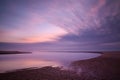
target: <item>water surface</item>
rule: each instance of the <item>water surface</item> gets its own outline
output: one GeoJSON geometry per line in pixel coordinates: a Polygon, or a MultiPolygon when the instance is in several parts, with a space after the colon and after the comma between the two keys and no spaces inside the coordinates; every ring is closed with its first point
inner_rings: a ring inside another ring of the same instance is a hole
{"type": "Polygon", "coordinates": [[[37,52],[32,52],[32,54],[12,54],[4,55],[0,55],[0,73],[13,70],[26,68],[37,67],[52,66],[63,66],[63,67],[67,66],[73,61],[87,59],[93,58],[101,55],[102,54],[94,53],[77,53],[71,52],[73,53],[65,52],[41,52],[35,51],[37,52]]]}

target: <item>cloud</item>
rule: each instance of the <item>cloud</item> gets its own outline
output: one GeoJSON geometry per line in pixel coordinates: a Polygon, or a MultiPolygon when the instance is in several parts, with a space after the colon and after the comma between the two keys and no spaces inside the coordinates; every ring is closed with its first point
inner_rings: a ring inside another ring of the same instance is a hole
{"type": "MultiPolygon", "coordinates": [[[[55,0],[54,4],[53,6],[49,6],[51,7],[48,12],[48,14],[44,15],[46,20],[50,21],[49,22],[54,24],[58,26],[63,28],[69,32],[75,34],[79,36],[79,34],[85,31],[85,30],[92,29],[101,34],[101,33],[107,34],[105,33],[109,34],[112,27],[110,27],[113,20],[115,22],[120,21],[117,19],[120,19],[119,17],[120,13],[119,9],[120,7],[120,1],[116,0],[115,1],[111,0],[92,0],[90,1],[86,0],[88,1],[82,0],[69,0],[63,1],[65,0],[57,1],[55,0]],[[62,3],[62,7],[61,5],[62,3]],[[112,18],[112,21],[111,20],[112,18]]],[[[118,23],[115,23],[114,26],[119,26],[118,23]]]]}
{"type": "Polygon", "coordinates": [[[94,37],[98,38],[101,37],[106,37],[108,36],[109,38],[113,36],[114,35],[118,35],[119,33],[120,23],[119,25],[120,17],[120,10],[119,12],[120,5],[120,1],[116,0],[115,1],[111,0],[93,0],[89,1],[81,0],[72,0],[66,1],[60,0],[62,1],[56,1],[52,7],[49,12],[50,15],[49,15],[45,17],[49,19],[47,20],[54,24],[58,25],[58,26],[63,28],[69,32],[78,36],[85,36],[86,34],[86,38],[89,37],[94,37]],[[61,5],[62,3],[62,7],[61,5]]]}
{"type": "MultiPolygon", "coordinates": [[[[0,31],[3,35],[5,30],[9,30],[7,34],[12,33],[10,34],[15,35],[15,33],[20,32],[21,36],[25,35],[25,37],[19,37],[19,39],[29,41],[31,41],[35,39],[40,40],[35,36],[28,36],[28,34],[33,34],[37,35],[39,34],[35,32],[41,32],[45,34],[45,35],[41,34],[44,36],[46,35],[46,31],[56,32],[51,34],[56,34],[54,38],[58,37],[57,38],[58,42],[54,42],[54,45],[67,46],[67,48],[72,45],[75,49],[75,47],[79,49],[80,47],[83,48],[87,47],[88,49],[91,47],[95,48],[97,47],[101,48],[104,46],[108,47],[112,44],[116,42],[119,43],[120,41],[120,9],[120,1],[118,0],[30,0],[26,5],[26,1],[22,0],[18,2],[16,2],[6,3],[7,6],[3,8],[2,20],[0,28],[3,30],[1,31],[0,31]],[[48,27],[51,26],[60,27],[60,29],[53,29],[52,27],[48,27]],[[43,27],[47,25],[45,24],[51,24],[46,27],[43,27]],[[63,35],[58,35],[58,34],[62,34],[63,35]],[[101,45],[101,44],[105,44],[106,45],[101,45]],[[62,31],[60,30],[62,27],[62,31]],[[34,32],[31,30],[35,30],[34,32]],[[60,31],[60,33],[56,33],[60,31]]],[[[119,48],[118,44],[114,44],[115,48],[119,48]]],[[[48,38],[51,39],[51,38],[52,37],[48,38]]],[[[39,37],[41,36],[40,34],[39,37]]]]}
{"type": "Polygon", "coordinates": [[[0,34],[0,37],[2,37],[1,42],[33,42],[40,42],[56,40],[56,39],[58,36],[66,34],[66,32],[62,29],[58,27],[57,27],[53,24],[48,23],[43,17],[43,14],[46,14],[47,11],[51,2],[48,0],[22,0],[18,1],[14,0],[10,1],[9,0],[1,1],[4,5],[1,5],[1,11],[3,8],[2,14],[4,15],[0,15],[2,18],[0,23],[0,27],[1,31],[0,32],[3,34],[0,34]]]}
{"type": "Polygon", "coordinates": [[[80,29],[82,33],[83,30],[85,30],[89,28],[96,28],[100,26],[100,22],[96,13],[98,13],[94,11],[96,10],[93,11],[93,8],[97,10],[102,6],[104,2],[102,2],[102,1],[94,6],[95,5],[91,2],[93,2],[96,0],[92,0],[90,3],[90,1],[76,0],[72,1],[74,0],[68,0],[66,1],[62,0],[60,1],[56,1],[52,7],[48,12],[48,14],[51,14],[49,15],[45,15],[45,19],[46,17],[48,21],[59,26],[60,27],[64,28],[65,29],[69,32],[71,32],[75,34],[78,34],[80,29]],[[61,5],[62,3],[62,7],[61,5]],[[90,5],[90,9],[89,7],[90,5]]]}

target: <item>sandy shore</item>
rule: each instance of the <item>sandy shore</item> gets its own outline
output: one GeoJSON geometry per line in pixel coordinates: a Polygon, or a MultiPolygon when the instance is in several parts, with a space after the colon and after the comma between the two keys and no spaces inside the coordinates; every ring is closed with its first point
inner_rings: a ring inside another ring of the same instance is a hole
{"type": "Polygon", "coordinates": [[[37,69],[35,68],[31,68],[33,69],[29,68],[29,69],[17,70],[12,72],[2,73],[0,75],[0,80],[120,80],[120,53],[119,51],[117,52],[102,52],[102,55],[98,57],[90,59],[77,61],[72,62],[71,67],[74,70],[64,70],[58,67],[50,67],[50,66],[37,69]]]}
{"type": "Polygon", "coordinates": [[[106,51],[107,52],[102,52],[102,55],[98,57],[86,60],[75,61],[70,65],[75,68],[73,69],[75,70],[82,76],[81,79],[84,80],[93,80],[91,79],[95,80],[93,79],[98,80],[120,80],[120,51],[110,51],[112,52],[106,51]]]}

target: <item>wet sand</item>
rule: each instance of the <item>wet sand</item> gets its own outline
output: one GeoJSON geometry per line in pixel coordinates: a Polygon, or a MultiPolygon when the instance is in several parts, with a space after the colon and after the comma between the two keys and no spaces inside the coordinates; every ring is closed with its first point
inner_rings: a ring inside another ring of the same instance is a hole
{"type": "Polygon", "coordinates": [[[5,73],[1,73],[0,76],[0,80],[120,80],[120,51],[115,52],[111,51],[113,52],[102,52],[102,55],[98,57],[90,59],[77,61],[72,62],[70,67],[72,68],[69,70],[63,70],[62,68],[56,67],[51,67],[51,66],[40,68],[31,68],[19,70],[14,71],[5,73]]]}
{"type": "Polygon", "coordinates": [[[86,60],[74,61],[71,65],[74,69],[75,71],[76,69],[77,73],[81,75],[81,80],[120,80],[120,51],[110,51],[112,52],[107,51],[106,52],[102,52],[102,55],[98,57],[86,60]]]}

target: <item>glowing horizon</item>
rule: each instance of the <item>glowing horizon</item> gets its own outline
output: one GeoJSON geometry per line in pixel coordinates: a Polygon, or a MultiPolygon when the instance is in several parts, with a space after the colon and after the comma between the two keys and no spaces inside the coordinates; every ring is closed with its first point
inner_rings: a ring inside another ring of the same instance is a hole
{"type": "Polygon", "coordinates": [[[24,29],[24,27],[18,27],[18,29],[13,29],[6,32],[6,34],[3,34],[2,37],[4,38],[0,39],[0,42],[8,42],[23,43],[32,43],[36,42],[34,43],[39,42],[54,41],[58,39],[60,35],[61,36],[67,34],[67,32],[63,29],[59,27],[46,23],[47,24],[43,24],[39,26],[34,26],[33,24],[33,26],[29,28],[29,27],[30,26],[26,27],[25,28],[26,29],[24,32],[24,29]]]}

